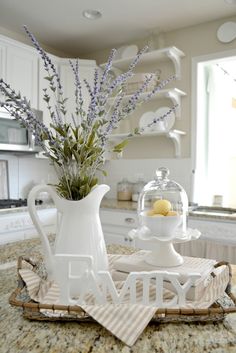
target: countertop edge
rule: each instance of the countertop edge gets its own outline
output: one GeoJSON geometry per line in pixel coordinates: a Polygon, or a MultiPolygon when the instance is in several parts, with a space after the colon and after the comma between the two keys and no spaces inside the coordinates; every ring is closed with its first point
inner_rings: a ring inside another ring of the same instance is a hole
{"type": "MultiPolygon", "coordinates": [[[[119,201],[115,199],[108,199],[104,198],[101,203],[101,210],[108,211],[116,211],[129,212],[136,213],[137,211],[138,203],[131,201],[119,201]]],[[[224,215],[226,214],[219,215],[215,215],[207,213],[202,213],[200,214],[193,212],[190,210],[188,214],[188,218],[199,220],[208,220],[228,222],[232,223],[236,222],[236,214],[230,215],[224,215]]],[[[7,215],[15,213],[19,213],[28,212],[28,206],[24,207],[21,207],[5,209],[0,209],[0,215],[7,215]]],[[[36,208],[37,210],[54,209],[55,205],[52,203],[46,203],[41,205],[37,205],[36,208]]]]}

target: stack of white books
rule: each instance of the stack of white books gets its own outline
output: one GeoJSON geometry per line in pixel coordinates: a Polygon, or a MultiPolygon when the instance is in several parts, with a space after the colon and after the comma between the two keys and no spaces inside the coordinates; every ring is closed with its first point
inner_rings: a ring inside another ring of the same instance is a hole
{"type": "MultiPolygon", "coordinates": [[[[189,274],[197,273],[201,276],[195,283],[188,291],[185,298],[192,301],[196,301],[200,300],[207,287],[214,276],[214,265],[216,264],[216,260],[199,258],[191,257],[183,257],[184,261],[182,265],[174,267],[158,267],[148,264],[145,260],[145,258],[150,251],[142,250],[131,255],[123,255],[113,263],[112,277],[114,281],[120,281],[125,280],[130,272],[149,271],[165,271],[179,274],[179,283],[184,284],[187,280],[189,274]]],[[[164,288],[165,288],[173,292],[176,292],[172,284],[168,281],[164,281],[164,288]]]]}

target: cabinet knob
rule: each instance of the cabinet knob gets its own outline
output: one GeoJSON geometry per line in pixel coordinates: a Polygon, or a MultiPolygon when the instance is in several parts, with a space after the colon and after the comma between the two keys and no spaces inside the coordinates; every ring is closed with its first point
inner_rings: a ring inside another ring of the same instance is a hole
{"type": "Polygon", "coordinates": [[[132,238],[125,236],[124,239],[125,242],[128,242],[130,243],[134,240],[132,238]]]}
{"type": "Polygon", "coordinates": [[[135,223],[135,219],[130,217],[126,217],[128,218],[125,218],[125,223],[131,224],[135,223]]]}

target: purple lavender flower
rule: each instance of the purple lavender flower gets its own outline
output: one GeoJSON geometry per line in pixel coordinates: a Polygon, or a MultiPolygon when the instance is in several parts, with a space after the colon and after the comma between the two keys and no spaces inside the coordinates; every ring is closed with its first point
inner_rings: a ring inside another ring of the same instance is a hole
{"type": "MultiPolygon", "coordinates": [[[[139,105],[149,100],[176,77],[173,76],[163,81],[150,92],[143,95],[154,75],[147,76],[140,88],[127,99],[125,91],[129,79],[133,76],[133,71],[148,47],[142,49],[131,62],[126,72],[114,77],[112,70],[116,49],[112,50],[101,76],[97,68],[94,72],[94,79],[92,83],[85,79],[83,81],[89,94],[88,108],[85,108],[81,78],[79,72],[79,61],[69,61],[74,77],[75,95],[75,111],[71,116],[72,123],[68,122],[66,108],[66,99],[63,95],[63,90],[60,78],[55,66],[50,58],[40,46],[33,34],[24,26],[25,30],[42,59],[44,67],[47,73],[47,79],[49,90],[43,89],[43,98],[46,103],[52,122],[50,130],[36,117],[27,99],[13,90],[4,80],[0,79],[0,92],[8,99],[4,102],[0,102],[0,106],[4,108],[22,124],[34,134],[35,141],[40,144],[53,164],[59,176],[59,181],[57,188],[62,196],[73,200],[83,198],[89,191],[96,181],[95,174],[104,163],[104,154],[108,144],[109,136],[122,120],[126,118],[136,110],[139,105]],[[51,95],[55,97],[56,104],[52,104],[51,95]],[[111,104],[110,98],[113,99],[114,104],[111,104]]],[[[155,124],[160,120],[165,119],[177,107],[173,106],[166,114],[159,118],[155,118],[149,125],[155,124]]],[[[143,129],[139,129],[138,133],[142,133],[143,129]]]]}

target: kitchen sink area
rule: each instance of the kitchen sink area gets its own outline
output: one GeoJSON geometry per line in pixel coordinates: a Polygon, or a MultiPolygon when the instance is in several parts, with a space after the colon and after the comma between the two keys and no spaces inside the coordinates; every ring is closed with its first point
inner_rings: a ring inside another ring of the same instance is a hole
{"type": "Polygon", "coordinates": [[[189,214],[202,215],[221,216],[229,216],[236,217],[236,210],[235,208],[231,208],[212,206],[198,206],[194,207],[190,207],[189,214]]]}

